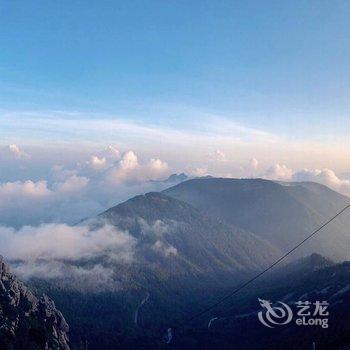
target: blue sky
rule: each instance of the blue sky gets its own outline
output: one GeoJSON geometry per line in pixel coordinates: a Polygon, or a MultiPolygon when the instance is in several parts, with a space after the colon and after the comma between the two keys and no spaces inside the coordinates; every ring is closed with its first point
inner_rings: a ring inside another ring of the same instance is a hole
{"type": "Polygon", "coordinates": [[[305,150],[314,150],[314,166],[336,166],[343,170],[350,167],[345,149],[348,145],[350,100],[350,3],[346,1],[82,1],[14,1],[0,3],[0,134],[2,143],[37,143],[90,141],[102,144],[110,142],[122,147],[157,153],[164,156],[166,149],[176,154],[176,141],[194,147],[198,142],[198,153],[203,159],[217,148],[241,157],[274,157],[276,161],[284,162],[289,159],[305,167],[305,150]],[[266,146],[264,155],[260,144],[282,139],[273,150],[266,146]],[[239,140],[246,145],[245,151],[236,145],[239,140]],[[324,154],[324,147],[333,149],[324,154]]]}
{"type": "Polygon", "coordinates": [[[339,131],[348,126],[350,70],[350,3],[345,1],[118,1],[27,1],[3,2],[0,6],[1,26],[0,43],[1,103],[2,109],[45,109],[91,111],[111,114],[116,113],[143,120],[165,124],[175,115],[182,119],[181,109],[191,108],[225,116],[253,127],[282,129],[285,122],[292,121],[308,129],[308,122],[324,121],[331,128],[330,118],[340,124],[339,131]]]}

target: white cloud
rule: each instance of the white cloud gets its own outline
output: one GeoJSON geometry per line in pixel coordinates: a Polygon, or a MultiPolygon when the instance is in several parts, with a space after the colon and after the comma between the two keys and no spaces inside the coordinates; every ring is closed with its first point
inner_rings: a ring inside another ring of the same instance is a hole
{"type": "Polygon", "coordinates": [[[350,179],[342,179],[336,175],[335,171],[327,168],[323,169],[305,169],[294,171],[285,165],[276,163],[265,171],[261,177],[272,180],[291,181],[301,182],[304,181],[309,181],[319,183],[324,185],[336,191],[346,195],[350,195],[350,179]]]}
{"type": "Polygon", "coordinates": [[[201,177],[207,175],[208,175],[208,168],[206,167],[196,167],[198,168],[191,169],[189,172],[191,176],[197,177],[201,177]]]}
{"type": "Polygon", "coordinates": [[[148,166],[153,170],[157,172],[162,172],[167,170],[168,168],[168,164],[165,162],[164,162],[157,158],[157,159],[152,158],[150,161],[148,166]]]}
{"type": "Polygon", "coordinates": [[[75,223],[87,217],[94,216],[114,205],[135,195],[164,188],[161,184],[150,181],[164,179],[169,175],[169,167],[167,163],[158,158],[152,158],[148,161],[140,162],[135,152],[127,151],[120,156],[118,151],[111,146],[102,151],[103,157],[92,156],[88,162],[76,163],[67,168],[63,165],[51,165],[48,179],[35,181],[31,180],[0,183],[0,219],[3,224],[18,227],[25,225],[35,225],[46,222],[53,222],[75,223]],[[104,166],[107,168],[96,171],[96,169],[104,166]]]}
{"type": "Polygon", "coordinates": [[[146,236],[153,237],[161,238],[171,229],[176,226],[176,222],[173,222],[171,227],[170,228],[169,224],[164,223],[162,220],[157,220],[152,224],[148,224],[144,219],[140,218],[139,217],[138,222],[142,230],[142,234],[146,236]]]}
{"type": "Polygon", "coordinates": [[[120,152],[114,147],[110,145],[106,148],[99,154],[90,156],[90,160],[86,163],[93,169],[99,171],[99,170],[103,170],[109,167],[114,165],[116,161],[120,160],[120,152]]]}
{"type": "Polygon", "coordinates": [[[85,258],[90,258],[98,256],[107,252],[110,258],[119,261],[127,262],[132,260],[133,248],[136,240],[128,234],[124,232],[116,230],[114,227],[106,225],[101,228],[94,230],[90,230],[88,226],[69,226],[65,224],[45,224],[36,227],[30,226],[25,226],[18,230],[5,227],[0,227],[1,254],[12,260],[34,261],[39,260],[65,260],[76,261],[85,258]]]}
{"type": "Polygon", "coordinates": [[[113,161],[120,159],[120,151],[114,147],[110,145],[103,151],[102,155],[103,154],[107,159],[109,159],[113,161]]]}
{"type": "Polygon", "coordinates": [[[30,180],[26,181],[7,182],[0,185],[0,216],[2,224],[18,227],[23,225],[34,224],[53,221],[66,222],[77,222],[93,212],[102,210],[103,208],[95,199],[91,197],[88,190],[89,179],[73,175],[61,182],[56,182],[49,186],[48,182],[42,180],[35,182],[30,180]]]}
{"type": "Polygon", "coordinates": [[[121,230],[102,221],[91,221],[83,225],[70,226],[65,224],[44,224],[37,226],[25,226],[17,230],[9,227],[0,226],[0,252],[10,263],[14,271],[20,278],[29,279],[33,277],[45,279],[56,279],[72,290],[77,286],[86,290],[95,290],[99,291],[109,288],[115,289],[121,287],[115,278],[121,265],[142,264],[150,257],[154,263],[154,252],[160,257],[176,256],[178,252],[174,246],[166,242],[165,236],[171,227],[160,220],[150,224],[140,218],[144,238],[138,240],[126,231],[121,230]]]}
{"type": "Polygon", "coordinates": [[[19,197],[39,198],[46,197],[52,195],[52,191],[47,187],[47,181],[41,181],[35,182],[28,180],[29,181],[21,182],[19,181],[0,184],[0,203],[12,199],[10,198],[19,197]]]}
{"type": "Polygon", "coordinates": [[[293,174],[293,170],[289,168],[285,165],[276,163],[266,170],[266,171],[262,176],[263,178],[273,180],[291,180],[293,174]]]}
{"type": "Polygon", "coordinates": [[[113,278],[115,273],[112,268],[100,264],[96,264],[89,266],[70,265],[64,262],[51,260],[52,261],[40,261],[12,264],[12,268],[18,277],[24,280],[30,279],[34,277],[36,278],[52,280],[53,279],[62,287],[63,285],[66,289],[75,290],[80,290],[84,292],[88,291],[93,292],[100,292],[106,290],[115,290],[121,287],[115,279],[113,278]]]}
{"type": "Polygon", "coordinates": [[[127,179],[128,176],[128,180],[135,177],[135,171],[133,175],[133,171],[137,169],[139,167],[137,155],[132,151],[126,151],[121,157],[119,161],[115,163],[113,167],[109,169],[109,176],[112,180],[119,181],[123,181],[127,179]]]}
{"type": "Polygon", "coordinates": [[[131,184],[140,183],[151,180],[158,180],[158,179],[166,176],[169,168],[167,163],[157,158],[152,158],[148,163],[144,164],[139,163],[137,155],[132,151],[128,151],[123,154],[118,162],[114,163],[116,164],[108,170],[106,177],[112,184],[118,184],[122,183],[131,184]]]}
{"type": "Polygon", "coordinates": [[[106,168],[107,164],[107,159],[104,157],[99,158],[98,156],[93,155],[90,157],[90,161],[88,163],[93,169],[97,170],[101,170],[106,168]]]}
{"type": "Polygon", "coordinates": [[[41,180],[36,182],[29,180],[23,182],[19,181],[0,184],[0,207],[6,201],[13,200],[40,199],[51,198],[58,195],[80,191],[87,186],[89,179],[85,177],[80,177],[76,175],[72,175],[62,182],[54,183],[51,189],[48,186],[47,181],[41,180]]]}
{"type": "Polygon", "coordinates": [[[106,178],[113,184],[119,184],[123,182],[129,183],[136,182],[139,177],[140,173],[137,171],[139,167],[137,155],[133,151],[129,151],[124,153],[119,161],[114,166],[109,169],[106,178]]]}
{"type": "Polygon", "coordinates": [[[20,159],[29,159],[30,157],[31,156],[19,148],[20,147],[15,144],[12,144],[8,146],[8,149],[11,154],[14,155],[15,158],[20,159]]]}
{"type": "Polygon", "coordinates": [[[281,139],[272,134],[262,130],[246,127],[243,125],[223,117],[191,110],[191,118],[187,118],[191,121],[184,129],[173,129],[163,126],[141,123],[127,119],[123,119],[116,116],[105,116],[89,114],[89,116],[80,113],[76,113],[48,111],[43,112],[21,111],[3,113],[3,118],[0,122],[0,126],[6,126],[8,129],[15,130],[21,125],[21,129],[31,128],[35,125],[40,125],[40,131],[45,134],[54,135],[75,140],[80,139],[84,136],[89,135],[91,139],[101,139],[101,133],[103,133],[103,140],[113,141],[117,134],[119,139],[124,138],[126,134],[128,139],[134,142],[135,138],[150,141],[161,139],[167,143],[180,144],[192,145],[195,139],[197,143],[204,144],[211,144],[216,140],[220,143],[224,142],[230,144],[244,140],[253,141],[274,142],[281,139]],[[72,135],[71,130],[79,131],[72,135]],[[194,113],[196,117],[192,117],[194,113]]]}
{"type": "Polygon", "coordinates": [[[124,153],[119,163],[119,167],[124,171],[128,171],[133,170],[138,167],[138,159],[136,155],[133,151],[129,151],[125,153],[124,153]]]}
{"type": "Polygon", "coordinates": [[[177,249],[169,243],[167,241],[167,237],[168,233],[171,236],[175,232],[179,222],[173,220],[166,223],[161,220],[157,220],[151,224],[147,223],[144,219],[140,218],[139,217],[138,222],[140,224],[142,235],[152,242],[150,248],[155,252],[163,256],[168,257],[172,255],[177,255],[178,253],[177,249]]]}
{"type": "Polygon", "coordinates": [[[341,179],[337,176],[333,170],[329,169],[323,169],[321,170],[317,169],[311,170],[307,169],[303,169],[303,170],[295,172],[293,175],[293,181],[312,181],[320,183],[325,185],[337,191],[350,196],[350,180],[346,179],[341,179]]]}
{"type": "Polygon", "coordinates": [[[259,165],[259,163],[257,159],[256,158],[252,158],[251,160],[250,158],[249,164],[250,168],[255,171],[256,170],[258,169],[259,165]]]}
{"type": "Polygon", "coordinates": [[[216,149],[215,153],[215,157],[217,161],[224,161],[226,160],[226,156],[224,152],[219,149],[216,149]]]}
{"type": "Polygon", "coordinates": [[[52,167],[53,180],[56,182],[63,182],[67,179],[72,176],[77,175],[78,171],[78,169],[67,169],[62,165],[57,165],[57,164],[53,166],[52,167]]]}
{"type": "Polygon", "coordinates": [[[7,227],[0,227],[0,253],[10,261],[13,261],[13,267],[16,273],[22,278],[27,279],[34,276],[41,278],[59,278],[59,277],[84,279],[93,278],[96,285],[96,278],[100,279],[99,283],[106,283],[112,276],[113,272],[109,267],[101,265],[102,261],[109,263],[129,264],[133,262],[136,243],[136,239],[126,232],[118,230],[114,227],[107,225],[97,229],[93,230],[86,226],[70,226],[63,224],[47,224],[38,226],[25,226],[18,230],[7,227]],[[82,265],[83,260],[92,262],[88,266],[82,265]]]}
{"type": "Polygon", "coordinates": [[[172,255],[176,256],[178,253],[177,249],[171,245],[170,244],[166,244],[159,240],[157,241],[156,241],[152,247],[153,250],[165,256],[166,257],[168,257],[172,255]]]}
{"type": "Polygon", "coordinates": [[[69,177],[63,182],[56,183],[55,182],[54,187],[58,193],[63,194],[61,193],[66,193],[79,192],[87,186],[89,182],[89,178],[75,175],[73,175],[69,177]]]}
{"type": "Polygon", "coordinates": [[[167,174],[169,167],[167,163],[157,158],[157,159],[152,158],[147,165],[144,170],[144,174],[148,179],[152,179],[157,180],[163,177],[167,174]]]}

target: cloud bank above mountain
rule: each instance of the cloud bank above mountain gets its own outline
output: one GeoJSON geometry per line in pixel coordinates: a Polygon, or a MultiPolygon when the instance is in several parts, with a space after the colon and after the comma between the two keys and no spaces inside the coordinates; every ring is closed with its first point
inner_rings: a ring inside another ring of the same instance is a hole
{"type": "Polygon", "coordinates": [[[336,191],[346,195],[350,196],[350,179],[343,179],[337,176],[333,170],[325,168],[323,169],[303,169],[294,171],[283,164],[275,164],[266,170],[266,172],[261,176],[267,179],[274,180],[286,181],[307,182],[316,182],[324,185],[336,191]]]}
{"type": "Polygon", "coordinates": [[[52,157],[44,156],[36,150],[32,153],[23,146],[13,144],[0,148],[0,156],[5,172],[0,175],[0,224],[19,228],[24,225],[38,225],[44,223],[58,223],[75,224],[85,218],[93,216],[135,195],[153,191],[159,191],[175,183],[163,181],[173,172],[185,172],[192,177],[209,175],[223,177],[260,177],[273,180],[292,181],[316,181],[344,194],[350,195],[350,180],[342,178],[330,169],[295,169],[283,163],[268,164],[253,157],[240,162],[233,159],[221,149],[213,149],[208,156],[207,163],[189,164],[180,167],[170,161],[151,155],[138,154],[132,150],[120,150],[113,146],[108,146],[90,153],[72,153],[59,152],[59,158],[53,149],[52,157]]]}
{"type": "MultiPolygon", "coordinates": [[[[167,163],[158,158],[152,158],[141,162],[135,152],[131,151],[120,152],[110,145],[105,149],[92,155],[84,161],[78,161],[70,165],[55,164],[44,170],[45,179],[40,178],[36,180],[30,179],[11,181],[11,180],[0,182],[0,224],[18,227],[25,225],[34,225],[51,222],[75,223],[87,217],[96,215],[100,212],[132,196],[149,191],[162,189],[162,184],[154,180],[165,179],[169,174],[169,168],[167,163]]],[[[27,159],[23,159],[23,166],[32,166],[27,164],[27,159]]],[[[3,151],[9,153],[7,146],[3,151]]]]}

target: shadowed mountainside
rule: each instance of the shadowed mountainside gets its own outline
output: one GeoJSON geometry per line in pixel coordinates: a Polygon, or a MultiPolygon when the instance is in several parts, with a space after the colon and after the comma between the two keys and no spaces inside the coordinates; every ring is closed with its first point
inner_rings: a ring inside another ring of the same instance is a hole
{"type": "MultiPolygon", "coordinates": [[[[322,185],[309,182],[281,183],[260,179],[241,179],[210,178],[189,180],[168,189],[163,192],[168,195],[190,204],[207,215],[252,232],[258,236],[265,239],[276,247],[286,251],[334,215],[346,205],[350,203],[350,199],[322,185]]],[[[317,236],[298,250],[298,256],[306,255],[316,252],[336,260],[344,260],[349,258],[350,237],[347,230],[350,225],[350,215],[343,215],[327,227],[317,236]]]]}

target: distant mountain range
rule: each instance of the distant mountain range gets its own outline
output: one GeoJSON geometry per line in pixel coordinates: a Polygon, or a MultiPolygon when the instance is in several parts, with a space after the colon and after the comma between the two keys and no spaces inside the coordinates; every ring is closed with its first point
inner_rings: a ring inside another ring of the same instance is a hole
{"type": "Polygon", "coordinates": [[[171,174],[167,179],[163,180],[151,180],[151,182],[156,183],[161,183],[170,185],[174,185],[180,183],[189,179],[189,177],[184,173],[177,174],[175,173],[173,174],[171,174]]]}
{"type": "Polygon", "coordinates": [[[207,274],[225,271],[244,271],[255,270],[261,266],[265,266],[278,256],[279,251],[266,241],[250,232],[219,220],[215,217],[206,215],[189,204],[161,193],[148,193],[148,194],[135,197],[102,213],[99,218],[103,223],[107,223],[127,231],[138,239],[140,249],[138,259],[153,260],[157,258],[157,267],[170,277],[176,274],[182,275],[193,274],[207,274]],[[153,254],[148,258],[144,247],[157,245],[171,252],[170,247],[174,248],[173,254],[153,254]]]}
{"type": "MultiPolygon", "coordinates": [[[[93,291],[78,283],[63,284],[58,280],[30,280],[30,284],[38,290],[52,296],[71,325],[72,344],[80,344],[81,339],[88,339],[90,349],[152,349],[162,347],[161,334],[170,325],[178,324],[192,314],[217,301],[219,297],[266,267],[345,206],[350,200],[324,186],[313,183],[281,183],[259,179],[196,178],[184,181],[185,174],[170,180],[169,185],[175,181],[177,184],[163,191],[137,196],[81,223],[88,226],[93,230],[108,224],[128,233],[136,240],[133,263],[126,264],[101,257],[95,263],[112,270],[115,287],[93,291]]],[[[290,288],[299,292],[311,290],[313,281],[320,272],[332,268],[345,272],[343,265],[334,265],[333,261],[350,260],[349,215],[344,214],[326,228],[286,261],[282,269],[276,271],[261,283],[242,292],[240,303],[228,308],[218,307],[217,312],[226,317],[241,312],[259,296],[256,288],[262,293],[267,287],[274,296],[280,296],[279,291],[290,288]]],[[[208,348],[215,348],[216,336],[201,328],[202,319],[192,324],[201,330],[174,342],[174,348],[206,348],[203,339],[208,339],[208,348]]],[[[233,337],[238,335],[227,328],[219,339],[223,349],[235,343],[233,337]]],[[[333,278],[327,280],[336,289],[346,283],[333,278]]],[[[80,261],[81,266],[90,265],[92,261],[80,261]]]]}
{"type": "MultiPolygon", "coordinates": [[[[192,179],[165,190],[164,194],[185,202],[191,205],[210,217],[214,217],[224,222],[249,231],[266,240],[271,244],[282,251],[286,251],[308,235],[349,203],[350,199],[320,184],[309,182],[280,183],[261,179],[239,179],[210,178],[206,179],[192,179]]],[[[316,252],[329,257],[336,261],[350,259],[349,249],[350,245],[350,237],[348,229],[350,225],[350,215],[343,215],[332,223],[309,242],[299,249],[297,256],[307,255],[316,252]]]]}

